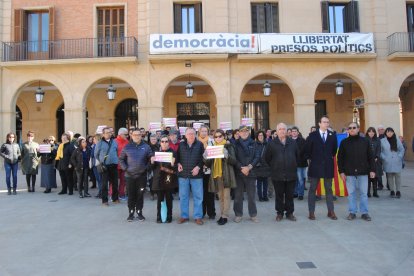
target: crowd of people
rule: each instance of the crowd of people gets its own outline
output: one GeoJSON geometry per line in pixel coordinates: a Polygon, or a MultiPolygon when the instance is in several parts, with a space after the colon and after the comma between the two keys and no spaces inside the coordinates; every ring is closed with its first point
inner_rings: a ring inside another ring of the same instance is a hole
{"type": "Polygon", "coordinates": [[[224,226],[230,218],[230,207],[233,199],[234,222],[239,223],[243,218],[243,203],[246,198],[250,221],[257,222],[256,193],[259,201],[267,201],[275,194],[276,222],[285,218],[291,221],[296,221],[294,214],[294,198],[304,199],[307,179],[310,184],[308,190],[308,218],[315,221],[316,190],[322,179],[326,194],[327,216],[333,220],[337,220],[334,208],[334,195],[332,189],[333,173],[337,169],[348,191],[348,220],[354,220],[359,212],[363,220],[371,221],[368,209],[368,196],[378,197],[378,191],[384,188],[382,180],[384,171],[391,197],[401,198],[401,172],[404,167],[405,142],[389,127],[369,127],[365,134],[361,133],[359,125],[355,122],[350,123],[344,131],[348,136],[338,145],[336,132],[331,129],[328,116],[322,116],[317,126],[312,126],[306,140],[297,127],[290,127],[280,122],[274,130],[260,130],[255,133],[249,126],[243,125],[234,130],[209,130],[208,126],[202,125],[197,131],[189,126],[183,135],[173,126],[151,133],[142,128],[119,128],[116,138],[112,127],[104,127],[101,134],[85,137],[70,131],[62,133],[60,145],[53,136],[44,139],[41,145],[35,142],[35,134],[32,130],[27,133],[27,141],[19,146],[14,133],[8,133],[0,151],[4,161],[8,195],[16,195],[18,163],[26,178],[27,192],[34,193],[39,165],[41,169],[41,187],[45,188],[44,193],[50,193],[56,186],[56,170],[59,174],[62,186],[59,195],[78,193],[80,198],[91,197],[90,189],[97,189],[96,198],[100,198],[102,205],[117,204],[122,200],[128,200],[128,221],[138,220],[143,222],[144,194],[148,188],[152,199],[157,198],[156,223],[172,223],[173,197],[178,193],[180,204],[180,215],[176,222],[181,224],[190,220],[190,195],[193,200],[193,219],[196,224],[202,225],[205,216],[214,221],[218,215],[217,223],[224,226]],[[222,156],[209,159],[208,150],[209,146],[222,146],[222,156]],[[167,161],[156,159],[155,152],[161,152],[173,157],[167,161]],[[219,200],[219,210],[216,214],[215,199],[219,200]]]}

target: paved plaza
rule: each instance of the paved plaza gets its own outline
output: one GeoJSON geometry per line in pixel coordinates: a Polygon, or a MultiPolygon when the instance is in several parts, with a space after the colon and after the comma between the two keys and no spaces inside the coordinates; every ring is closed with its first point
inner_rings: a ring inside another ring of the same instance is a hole
{"type": "MultiPolygon", "coordinates": [[[[145,221],[128,223],[126,202],[108,207],[102,207],[99,200],[94,198],[81,199],[76,195],[57,195],[58,189],[51,194],[44,194],[38,177],[36,193],[27,193],[20,170],[17,196],[8,196],[5,190],[4,171],[0,172],[0,275],[222,275],[414,275],[414,163],[409,163],[403,173],[402,199],[391,199],[387,190],[380,191],[380,198],[371,198],[369,202],[371,222],[361,220],[347,221],[347,198],[338,198],[335,204],[338,221],[332,221],[326,217],[327,209],[324,201],[317,202],[316,221],[307,220],[307,201],[295,201],[295,212],[298,222],[284,220],[276,223],[273,198],[270,202],[257,202],[260,222],[256,224],[245,218],[239,225],[231,221],[224,226],[218,226],[215,221],[206,221],[202,227],[192,222],[182,225],[176,223],[179,212],[179,201],[174,199],[173,224],[156,224],[156,202],[146,197],[144,208],[145,221]],[[304,265],[315,267],[301,269],[299,262],[312,262],[304,265]]],[[[91,190],[92,195],[96,195],[96,190],[91,190]]],[[[245,215],[248,208],[245,203],[245,215]]],[[[218,201],[215,208],[218,212],[218,201]]]]}

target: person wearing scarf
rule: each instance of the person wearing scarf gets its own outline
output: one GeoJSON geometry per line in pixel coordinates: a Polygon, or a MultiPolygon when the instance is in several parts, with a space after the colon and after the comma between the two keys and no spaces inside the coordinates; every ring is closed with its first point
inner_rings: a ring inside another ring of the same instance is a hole
{"type": "Polygon", "coordinates": [[[206,159],[207,155],[207,151],[206,150],[203,156],[205,162],[207,166],[212,167],[212,172],[209,177],[209,192],[217,192],[219,196],[220,210],[220,217],[217,221],[218,225],[223,225],[228,222],[231,198],[230,197],[230,189],[236,187],[236,181],[233,167],[236,163],[235,153],[233,144],[227,143],[224,137],[225,135],[223,130],[219,129],[214,132],[214,143],[213,141],[214,146],[224,146],[224,158],[206,159]]]}
{"type": "MultiPolygon", "coordinates": [[[[209,217],[209,219],[215,219],[216,214],[215,207],[215,193],[211,193],[208,188],[211,171],[207,166],[204,166],[203,169],[204,174],[203,179],[203,205],[202,203],[203,211],[203,218],[207,214],[209,217]]],[[[213,140],[209,136],[209,129],[206,125],[202,125],[199,129],[197,139],[199,141],[203,144],[205,150],[207,146],[213,145],[213,140]]]]}

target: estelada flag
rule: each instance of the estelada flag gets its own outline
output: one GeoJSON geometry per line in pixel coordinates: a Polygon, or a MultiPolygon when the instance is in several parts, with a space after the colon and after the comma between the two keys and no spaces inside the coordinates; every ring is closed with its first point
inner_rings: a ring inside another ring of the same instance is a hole
{"type": "MultiPolygon", "coordinates": [[[[340,196],[348,196],[348,192],[346,186],[346,182],[343,181],[339,174],[337,162],[337,156],[335,156],[334,159],[334,177],[332,185],[333,195],[340,196]]],[[[324,195],[325,195],[324,179],[320,179],[316,192],[317,196],[324,195]]],[[[346,138],[348,134],[337,134],[338,148],[339,151],[339,146],[342,140],[346,138]]]]}

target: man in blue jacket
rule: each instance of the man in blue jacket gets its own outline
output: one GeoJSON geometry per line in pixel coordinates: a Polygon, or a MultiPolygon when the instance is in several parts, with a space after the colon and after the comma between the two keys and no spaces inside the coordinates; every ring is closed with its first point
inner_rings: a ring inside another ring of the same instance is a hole
{"type": "Polygon", "coordinates": [[[235,189],[235,195],[233,208],[236,216],[234,221],[238,223],[242,221],[243,211],[243,198],[244,190],[246,190],[248,198],[248,210],[250,218],[253,222],[258,222],[257,215],[257,211],[255,198],[256,192],[256,174],[252,170],[260,160],[260,156],[261,152],[258,150],[256,142],[250,137],[250,127],[243,125],[239,129],[240,138],[235,142],[235,150],[237,163],[234,167],[236,177],[237,185],[235,189]]]}
{"type": "Polygon", "coordinates": [[[328,212],[328,217],[333,220],[337,220],[334,210],[332,186],[332,180],[334,176],[334,158],[337,152],[337,138],[334,132],[328,130],[329,126],[329,118],[326,116],[322,116],[319,122],[319,128],[317,131],[311,132],[306,140],[305,149],[305,157],[310,160],[308,171],[308,175],[311,183],[309,189],[308,196],[309,220],[315,220],[315,211],[316,191],[320,178],[324,179],[324,184],[326,195],[326,200],[328,212]]]}
{"type": "Polygon", "coordinates": [[[149,145],[142,140],[142,132],[138,129],[132,132],[132,141],[124,147],[119,158],[119,163],[121,170],[125,171],[125,175],[128,194],[128,204],[129,214],[127,220],[129,222],[133,221],[135,210],[137,213],[137,217],[140,222],[146,220],[142,213],[144,194],[147,181],[147,170],[150,164],[150,159],[153,153],[149,145]]]}
{"type": "Polygon", "coordinates": [[[190,186],[193,197],[193,206],[194,212],[193,216],[197,225],[203,225],[202,217],[203,215],[202,207],[203,197],[203,171],[202,173],[204,147],[202,143],[196,140],[196,133],[195,129],[190,127],[186,129],[185,135],[186,140],[180,143],[177,153],[178,176],[181,216],[177,223],[181,224],[189,220],[189,202],[190,186]]]}

